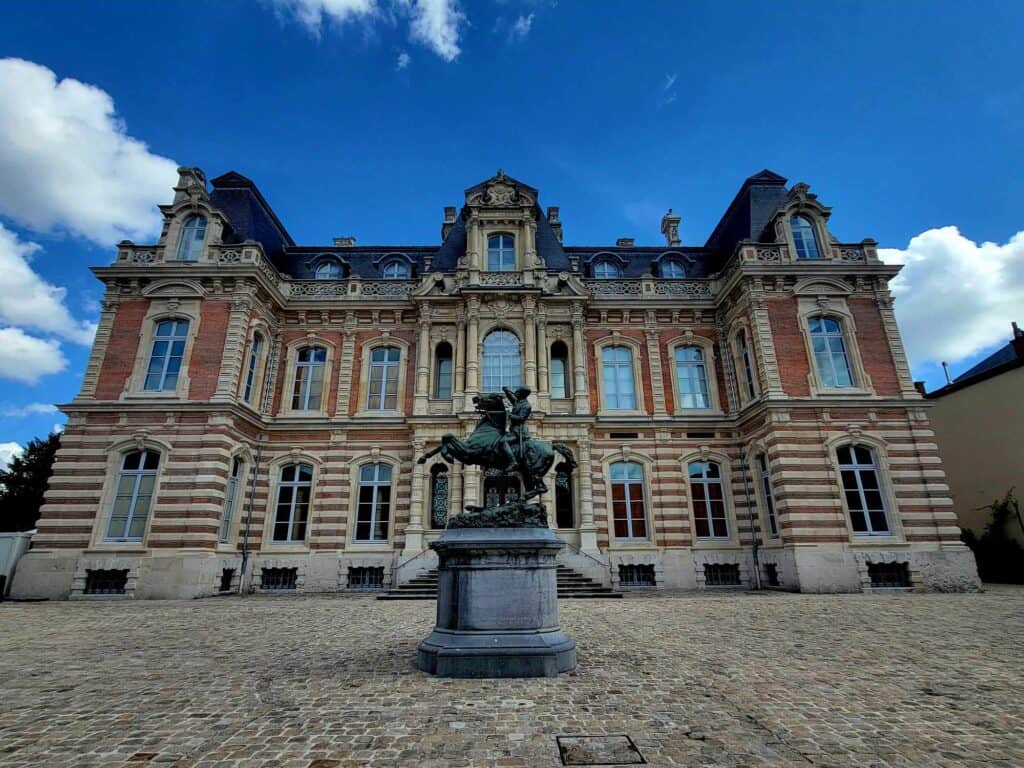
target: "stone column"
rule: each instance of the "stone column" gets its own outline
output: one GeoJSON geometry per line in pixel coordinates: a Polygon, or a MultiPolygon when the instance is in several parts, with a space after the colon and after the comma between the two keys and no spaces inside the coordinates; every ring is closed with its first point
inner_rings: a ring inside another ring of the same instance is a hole
{"type": "Polygon", "coordinates": [[[920,399],[921,395],[914,386],[910,368],[895,318],[892,297],[887,287],[883,287],[876,293],[876,301],[894,362],[898,377],[902,397],[909,399],[920,399]]]}
{"type": "Polygon", "coordinates": [[[775,349],[771,325],[765,301],[763,297],[763,287],[758,277],[755,282],[751,304],[751,322],[753,337],[752,342],[757,348],[756,363],[760,371],[761,387],[768,397],[775,398],[786,397],[783,389],[775,349]]]}
{"type": "MultiPolygon", "coordinates": [[[[470,402],[473,395],[479,394],[479,374],[480,370],[479,349],[479,322],[480,298],[476,296],[471,296],[468,301],[468,329],[466,345],[466,384],[465,388],[466,400],[470,402]]],[[[467,402],[465,408],[469,407],[467,402]]]]}
{"type": "Polygon", "coordinates": [[[88,361],[80,392],[75,400],[83,400],[94,399],[100,371],[108,344],[112,333],[113,326],[117,311],[118,302],[116,298],[112,298],[114,291],[110,289],[101,304],[101,313],[95,336],[91,354],[88,361]]]}
{"type": "Polygon", "coordinates": [[[538,400],[541,410],[546,412],[550,410],[550,393],[549,366],[548,361],[550,352],[547,339],[547,316],[542,312],[537,315],[536,321],[537,335],[537,354],[538,376],[537,384],[538,400]]]}
{"type": "Polygon", "coordinates": [[[577,455],[579,478],[580,547],[582,551],[592,554],[598,553],[597,534],[597,527],[594,520],[592,477],[592,462],[589,436],[577,444],[577,455]]]}
{"type": "Polygon", "coordinates": [[[647,313],[645,332],[646,347],[649,364],[649,373],[651,381],[651,388],[653,403],[653,413],[656,418],[664,418],[668,417],[662,370],[662,363],[659,334],[657,330],[655,313],[652,311],[647,313]]]}
{"type": "Polygon", "coordinates": [[[405,545],[402,553],[404,557],[414,556],[423,550],[423,525],[425,501],[425,465],[419,464],[417,460],[425,450],[425,439],[416,436],[413,440],[413,473],[410,497],[409,520],[405,530],[405,545]]]}
{"type": "Polygon", "coordinates": [[[537,392],[537,368],[536,317],[536,301],[533,297],[529,296],[523,299],[524,315],[524,334],[525,338],[524,363],[525,386],[533,392],[537,392]]]}
{"type": "Polygon", "coordinates": [[[462,476],[462,508],[471,505],[478,505],[481,503],[479,497],[481,473],[480,467],[473,465],[464,465],[462,476]]]}
{"type": "Polygon", "coordinates": [[[463,510],[464,478],[463,465],[457,462],[449,471],[449,490],[450,494],[449,511],[449,516],[459,514],[463,510]]]}
{"type": "Polygon", "coordinates": [[[456,414],[463,409],[465,401],[466,359],[465,351],[466,343],[466,320],[464,315],[460,313],[457,317],[457,330],[454,354],[453,410],[456,414]]]}
{"type": "Polygon", "coordinates": [[[430,329],[429,308],[425,305],[421,305],[420,309],[419,332],[416,354],[416,381],[414,395],[414,415],[425,415],[428,411],[430,352],[430,344],[429,333],[430,329]]]}
{"type": "Polygon", "coordinates": [[[236,396],[252,305],[250,299],[246,297],[232,301],[216,388],[210,401],[234,401],[236,396]]]}
{"type": "Polygon", "coordinates": [[[576,414],[586,414],[590,412],[589,391],[587,385],[586,371],[587,359],[587,351],[584,341],[584,320],[582,306],[573,307],[572,326],[574,382],[573,394],[576,414]]]}

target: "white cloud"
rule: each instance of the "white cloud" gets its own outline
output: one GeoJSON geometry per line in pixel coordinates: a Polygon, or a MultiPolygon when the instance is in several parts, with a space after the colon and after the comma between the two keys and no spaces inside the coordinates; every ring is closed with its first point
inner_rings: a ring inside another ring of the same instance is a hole
{"type": "Polygon", "coordinates": [[[66,289],[51,284],[42,279],[32,268],[28,260],[42,248],[34,243],[20,241],[15,234],[0,224],[0,322],[57,335],[77,343],[91,345],[95,332],[95,325],[85,321],[76,320],[65,305],[66,289]]]}
{"type": "Polygon", "coordinates": [[[10,418],[26,417],[32,415],[58,413],[56,405],[44,403],[30,403],[22,406],[4,406],[0,411],[0,415],[10,418]]]}
{"type": "Polygon", "coordinates": [[[531,12],[528,16],[519,15],[509,31],[509,40],[522,40],[526,38],[531,30],[535,14],[531,12]]]}
{"type": "Polygon", "coordinates": [[[911,239],[906,249],[879,249],[879,256],[885,262],[905,265],[892,284],[897,318],[911,362],[957,362],[986,348],[1008,341],[1010,337],[1010,321],[1021,319],[1024,293],[1024,231],[1019,232],[1003,245],[990,242],[978,244],[962,235],[954,225],[925,231],[911,239]]]}
{"type": "Polygon", "coordinates": [[[674,85],[678,78],[678,73],[672,73],[670,74],[666,74],[665,81],[663,86],[663,90],[667,91],[671,89],[674,85]]]}
{"type": "Polygon", "coordinates": [[[0,469],[7,469],[10,463],[13,458],[22,454],[24,449],[21,445],[15,442],[8,442],[4,443],[0,443],[0,469]]]}
{"type": "Polygon", "coordinates": [[[66,425],[62,423],[54,423],[51,432],[59,434],[63,433],[66,425]]]}
{"type": "Polygon", "coordinates": [[[453,61],[461,51],[459,44],[460,27],[467,18],[458,8],[457,0],[403,0],[407,7],[411,5],[411,28],[410,35],[412,39],[427,46],[447,62],[453,61]]]}
{"type": "Polygon", "coordinates": [[[33,385],[41,376],[60,372],[65,369],[67,362],[57,341],[41,339],[27,334],[19,328],[0,328],[0,377],[6,378],[33,385]]]}
{"type": "Polygon", "coordinates": [[[402,70],[408,67],[411,60],[410,54],[404,51],[399,54],[396,65],[396,70],[402,70]]]}
{"type": "Polygon", "coordinates": [[[39,64],[19,59],[0,59],[0,196],[0,211],[20,224],[38,231],[66,230],[108,247],[124,238],[139,239],[158,233],[161,219],[152,202],[166,198],[177,177],[174,161],[151,153],[145,144],[127,134],[125,125],[116,115],[113,99],[103,89],[69,78],[58,81],[54,72],[39,64]]]}
{"type": "Polygon", "coordinates": [[[376,0],[272,0],[279,10],[290,12],[318,38],[326,21],[330,20],[339,24],[351,20],[377,15],[379,9],[376,0]]]}

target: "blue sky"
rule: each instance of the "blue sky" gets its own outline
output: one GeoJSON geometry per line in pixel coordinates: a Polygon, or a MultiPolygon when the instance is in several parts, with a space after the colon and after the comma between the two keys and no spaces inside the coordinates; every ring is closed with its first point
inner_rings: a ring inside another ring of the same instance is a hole
{"type": "Polygon", "coordinates": [[[313,244],[351,233],[362,243],[435,243],[444,205],[460,204],[462,189],[501,169],[540,188],[542,205],[560,205],[568,244],[609,243],[622,235],[657,244],[660,217],[670,205],[682,216],[683,243],[702,244],[744,178],[766,167],[810,186],[833,211],[831,230],[845,242],[874,236],[894,261],[907,262],[896,304],[917,377],[939,386],[941,358],[959,372],[1008,339],[1024,279],[1024,170],[1024,97],[1018,43],[1024,12],[1020,2],[748,2],[682,3],[407,0],[238,0],[206,3],[21,3],[0,10],[0,58],[34,63],[0,66],[0,273],[0,343],[0,444],[23,443],[64,420],[45,406],[72,399],[80,384],[101,291],[87,267],[110,262],[118,239],[152,240],[158,222],[153,205],[169,201],[174,164],[199,165],[212,177],[232,168],[254,179],[298,242],[313,244]],[[35,313],[13,299],[39,295],[35,313]]]}

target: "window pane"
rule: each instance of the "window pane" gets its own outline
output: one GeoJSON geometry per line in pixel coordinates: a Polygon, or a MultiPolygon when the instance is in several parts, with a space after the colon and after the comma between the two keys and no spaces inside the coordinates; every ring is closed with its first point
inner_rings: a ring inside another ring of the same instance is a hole
{"type": "Polygon", "coordinates": [[[878,510],[869,512],[871,527],[874,533],[886,533],[890,530],[886,516],[884,511],[878,510]]]}
{"type": "Polygon", "coordinates": [[[863,511],[856,511],[851,507],[850,515],[851,519],[851,524],[854,531],[860,533],[867,532],[867,528],[863,511]]]}

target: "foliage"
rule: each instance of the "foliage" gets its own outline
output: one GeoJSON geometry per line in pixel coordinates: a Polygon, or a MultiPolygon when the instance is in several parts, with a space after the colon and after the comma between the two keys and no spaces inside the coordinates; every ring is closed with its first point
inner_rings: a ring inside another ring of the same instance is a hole
{"type": "Polygon", "coordinates": [[[39,516],[56,452],[60,444],[60,433],[51,433],[46,439],[36,438],[30,441],[21,455],[12,459],[8,468],[0,471],[0,531],[23,531],[33,529],[39,516]]]}
{"type": "Polygon", "coordinates": [[[962,530],[961,538],[973,551],[977,561],[980,579],[985,582],[1024,584],[1024,551],[1019,542],[1010,536],[1007,531],[1007,526],[1021,526],[1024,531],[1024,521],[1021,516],[1020,504],[1012,487],[1002,499],[995,500],[992,504],[978,509],[988,509],[993,517],[980,537],[970,530],[962,530]]]}

